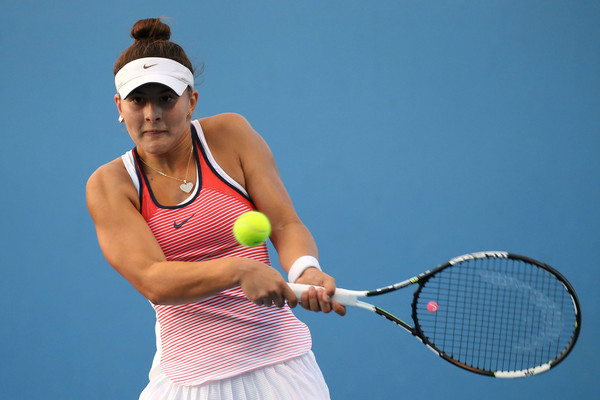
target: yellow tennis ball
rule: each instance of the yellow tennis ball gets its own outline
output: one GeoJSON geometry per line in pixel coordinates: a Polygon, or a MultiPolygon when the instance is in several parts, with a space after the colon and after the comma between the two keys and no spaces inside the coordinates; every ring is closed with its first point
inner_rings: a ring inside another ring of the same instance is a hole
{"type": "Polygon", "coordinates": [[[233,226],[233,232],[236,239],[240,244],[253,247],[263,244],[269,236],[271,232],[271,226],[269,220],[263,213],[256,211],[250,211],[241,215],[236,221],[233,226]]]}

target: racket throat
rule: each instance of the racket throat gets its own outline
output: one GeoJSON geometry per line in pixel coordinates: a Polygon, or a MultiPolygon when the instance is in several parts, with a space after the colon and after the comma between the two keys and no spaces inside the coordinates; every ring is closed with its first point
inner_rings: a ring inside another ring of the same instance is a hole
{"type": "Polygon", "coordinates": [[[403,321],[392,314],[380,308],[375,306],[373,310],[376,314],[380,315],[393,322],[400,326],[410,333],[416,336],[417,336],[416,331],[412,326],[403,321]]]}

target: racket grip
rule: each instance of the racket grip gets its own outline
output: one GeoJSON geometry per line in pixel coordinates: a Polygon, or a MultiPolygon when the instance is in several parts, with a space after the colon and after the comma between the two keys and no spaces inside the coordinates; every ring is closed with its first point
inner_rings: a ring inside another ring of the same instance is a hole
{"type": "MultiPolygon", "coordinates": [[[[343,305],[355,306],[359,303],[358,298],[366,295],[367,291],[359,291],[337,288],[334,295],[332,299],[343,305]]],[[[292,283],[287,283],[294,292],[299,300],[303,292],[307,290],[312,286],[318,288],[325,289],[323,287],[311,285],[292,283]]]]}

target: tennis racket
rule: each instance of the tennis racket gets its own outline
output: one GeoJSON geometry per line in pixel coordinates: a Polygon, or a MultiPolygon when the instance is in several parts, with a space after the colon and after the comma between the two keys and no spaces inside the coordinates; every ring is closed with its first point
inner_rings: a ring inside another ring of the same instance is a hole
{"type": "MultiPolygon", "coordinates": [[[[412,278],[389,286],[367,291],[357,291],[338,288],[333,299],[344,305],[358,307],[374,312],[397,324],[419,339],[435,353],[447,361],[472,372],[499,378],[512,378],[536,375],[555,367],[569,354],[576,342],[581,328],[581,314],[578,298],[570,283],[556,270],[545,264],[530,258],[505,252],[479,252],[460,256],[412,278]],[[417,285],[412,302],[412,326],[387,311],[358,299],[389,293],[413,285],[417,285]]],[[[308,285],[289,284],[299,298],[308,285]]]]}

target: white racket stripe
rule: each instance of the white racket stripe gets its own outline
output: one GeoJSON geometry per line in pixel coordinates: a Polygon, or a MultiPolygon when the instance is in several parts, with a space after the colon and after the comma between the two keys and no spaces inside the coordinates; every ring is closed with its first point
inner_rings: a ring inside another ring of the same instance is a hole
{"type": "Polygon", "coordinates": [[[493,373],[496,378],[517,378],[531,376],[539,374],[548,370],[552,367],[552,363],[550,362],[537,367],[525,370],[515,371],[497,371],[493,373]]]}

